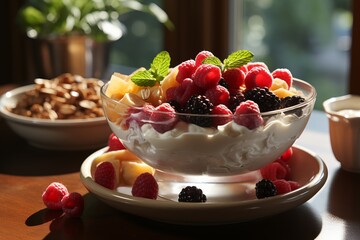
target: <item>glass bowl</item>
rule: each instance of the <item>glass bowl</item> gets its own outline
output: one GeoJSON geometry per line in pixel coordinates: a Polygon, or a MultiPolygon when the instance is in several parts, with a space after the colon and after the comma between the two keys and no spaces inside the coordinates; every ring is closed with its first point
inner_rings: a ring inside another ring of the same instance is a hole
{"type": "Polygon", "coordinates": [[[143,107],[136,107],[138,104],[129,99],[125,101],[120,101],[110,98],[106,95],[107,83],[101,88],[101,97],[106,118],[112,130],[128,149],[156,170],[158,174],[169,175],[181,180],[201,176],[203,182],[206,177],[215,179],[206,181],[217,181],[221,179],[227,181],[233,177],[259,169],[277,158],[294,143],[304,130],[312,112],[316,98],[316,91],[313,86],[306,82],[295,78],[292,86],[303,94],[305,101],[294,106],[278,110],[260,113],[263,123],[252,130],[236,123],[250,121],[258,117],[253,114],[244,114],[235,116],[234,114],[222,115],[202,115],[175,113],[169,117],[169,113],[143,107]],[[215,127],[203,127],[189,123],[185,120],[193,117],[213,121],[224,119],[231,119],[226,124],[215,127]],[[156,113],[156,119],[146,117],[156,113]]]}

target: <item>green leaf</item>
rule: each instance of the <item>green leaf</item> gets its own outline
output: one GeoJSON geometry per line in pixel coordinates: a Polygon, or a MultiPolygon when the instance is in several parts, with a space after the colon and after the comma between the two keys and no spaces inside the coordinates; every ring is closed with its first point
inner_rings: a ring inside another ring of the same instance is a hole
{"type": "Polygon", "coordinates": [[[134,74],[131,78],[131,79],[136,85],[146,87],[146,86],[151,87],[155,85],[157,81],[157,80],[149,70],[142,70],[144,71],[139,71],[134,74]]]}
{"type": "Polygon", "coordinates": [[[236,68],[240,67],[250,62],[253,58],[253,53],[248,50],[239,50],[229,55],[224,61],[224,67],[225,69],[236,68]]]}
{"type": "Polygon", "coordinates": [[[220,59],[214,56],[210,57],[208,57],[204,59],[202,63],[205,64],[211,64],[217,66],[221,69],[222,69],[222,63],[220,59]]]}
{"type": "MultiPolygon", "coordinates": [[[[159,79],[159,77],[162,78],[164,78],[168,73],[170,67],[170,63],[171,59],[169,54],[167,51],[163,51],[159,53],[158,53],[154,59],[150,66],[150,71],[155,74],[154,75],[155,78],[159,79]]],[[[161,79],[158,81],[163,80],[161,79]]]]}

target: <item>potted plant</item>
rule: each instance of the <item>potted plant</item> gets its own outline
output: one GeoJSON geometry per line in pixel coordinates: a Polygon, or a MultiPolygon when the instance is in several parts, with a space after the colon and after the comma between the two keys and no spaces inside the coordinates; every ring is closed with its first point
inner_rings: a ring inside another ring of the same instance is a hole
{"type": "Polygon", "coordinates": [[[109,54],[109,45],[122,37],[126,29],[119,19],[120,15],[136,11],[140,11],[155,17],[169,29],[174,28],[166,13],[157,5],[153,3],[147,4],[134,0],[28,0],[19,11],[17,17],[18,23],[26,33],[31,45],[30,50],[32,50],[37,77],[51,78],[66,72],[77,74],[87,77],[92,77],[101,78],[106,70],[108,64],[109,54]]]}

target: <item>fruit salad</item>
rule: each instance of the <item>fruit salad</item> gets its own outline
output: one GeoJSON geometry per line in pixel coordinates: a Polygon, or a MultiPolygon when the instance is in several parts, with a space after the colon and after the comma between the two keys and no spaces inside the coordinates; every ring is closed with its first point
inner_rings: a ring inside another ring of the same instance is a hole
{"type": "Polygon", "coordinates": [[[304,81],[294,78],[290,70],[285,68],[271,69],[263,62],[253,61],[253,54],[247,50],[238,50],[222,61],[207,50],[199,52],[193,59],[187,60],[174,67],[170,67],[171,58],[169,53],[165,51],[161,52],[156,56],[148,69],[140,68],[129,75],[114,73],[109,82],[102,87],[101,94],[106,117],[112,130],[126,148],[152,167],[166,173],[196,176],[231,176],[259,169],[277,158],[292,145],[302,132],[306,125],[313,108],[317,92],[312,86],[304,81]]]}

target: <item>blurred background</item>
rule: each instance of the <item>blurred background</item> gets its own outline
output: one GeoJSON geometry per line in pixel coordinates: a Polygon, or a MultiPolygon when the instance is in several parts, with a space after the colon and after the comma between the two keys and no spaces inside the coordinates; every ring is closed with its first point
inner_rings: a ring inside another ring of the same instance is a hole
{"type": "MultiPolygon", "coordinates": [[[[351,49],[352,45],[353,9],[353,0],[305,0],[299,1],[277,0],[158,0],[143,0],[144,4],[155,3],[165,11],[174,25],[174,29],[167,28],[155,18],[142,12],[134,12],[120,16],[120,20],[126,28],[122,37],[111,44],[109,54],[109,64],[102,78],[106,81],[114,71],[127,72],[142,66],[148,68],[153,57],[161,50],[168,50],[172,58],[172,67],[181,62],[195,57],[198,52],[205,49],[211,51],[222,60],[230,53],[240,49],[248,49],[255,54],[254,61],[265,61],[271,70],[278,68],[289,68],[295,77],[302,79],[314,85],[318,92],[318,99],[315,108],[322,110],[322,102],[329,97],[342,95],[350,92],[351,49]]],[[[16,14],[24,2],[23,0],[6,1],[3,11],[6,44],[2,45],[3,59],[1,84],[14,83],[31,83],[35,77],[40,77],[34,70],[34,60],[28,50],[26,36],[15,21],[16,14]]]]}

